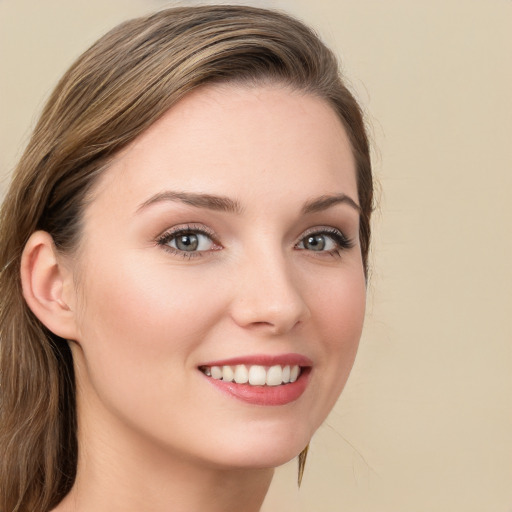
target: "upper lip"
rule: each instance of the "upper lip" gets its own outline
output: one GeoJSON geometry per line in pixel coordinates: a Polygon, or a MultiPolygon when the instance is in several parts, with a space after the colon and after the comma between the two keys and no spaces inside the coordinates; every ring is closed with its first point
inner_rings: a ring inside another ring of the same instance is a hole
{"type": "Polygon", "coordinates": [[[232,358],[206,362],[198,366],[202,367],[223,366],[232,366],[244,364],[247,365],[255,365],[271,367],[277,365],[285,366],[288,365],[295,365],[303,367],[309,367],[313,365],[313,362],[307,357],[303,355],[295,353],[289,353],[285,354],[271,355],[267,354],[240,356],[232,358]]]}

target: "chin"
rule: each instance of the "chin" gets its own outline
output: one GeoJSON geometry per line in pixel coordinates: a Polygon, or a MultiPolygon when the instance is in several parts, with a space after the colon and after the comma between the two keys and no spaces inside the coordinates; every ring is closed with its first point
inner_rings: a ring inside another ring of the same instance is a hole
{"type": "Polygon", "coordinates": [[[211,457],[216,459],[220,466],[232,468],[273,468],[283,465],[297,456],[309,443],[311,436],[305,432],[290,432],[289,428],[276,433],[273,429],[257,428],[254,436],[231,436],[227,443],[224,439],[216,443],[215,450],[210,452],[211,457]]]}
{"type": "Polygon", "coordinates": [[[283,449],[277,450],[273,449],[255,450],[247,450],[243,453],[234,453],[223,457],[218,462],[218,466],[224,469],[273,469],[283,465],[297,457],[307,444],[299,449],[283,449]]]}

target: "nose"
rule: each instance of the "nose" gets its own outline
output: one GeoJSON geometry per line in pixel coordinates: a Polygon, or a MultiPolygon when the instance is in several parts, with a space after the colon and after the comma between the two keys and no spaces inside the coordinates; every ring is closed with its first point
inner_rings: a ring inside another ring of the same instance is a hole
{"type": "Polygon", "coordinates": [[[266,251],[256,257],[253,255],[244,262],[234,274],[233,290],[234,296],[231,306],[231,315],[235,323],[241,327],[253,329],[272,335],[284,334],[292,330],[295,326],[308,319],[310,315],[310,311],[304,298],[304,290],[301,290],[300,279],[293,270],[292,265],[281,252],[270,254],[266,251]]]}

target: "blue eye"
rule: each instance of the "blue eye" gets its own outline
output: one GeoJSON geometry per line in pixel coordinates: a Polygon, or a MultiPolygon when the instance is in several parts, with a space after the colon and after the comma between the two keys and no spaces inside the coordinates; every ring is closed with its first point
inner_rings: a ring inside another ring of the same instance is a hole
{"type": "Polygon", "coordinates": [[[332,250],[337,246],[332,239],[323,234],[316,234],[314,235],[310,235],[305,238],[301,241],[299,245],[303,245],[300,247],[308,250],[317,251],[332,250]]]}
{"type": "Polygon", "coordinates": [[[333,228],[328,230],[322,229],[324,230],[309,233],[300,240],[296,246],[299,249],[315,252],[334,253],[338,253],[353,246],[353,243],[339,230],[333,228]]]}
{"type": "Polygon", "coordinates": [[[188,229],[177,229],[177,230],[165,233],[157,242],[166,249],[178,254],[191,256],[200,254],[194,254],[213,250],[217,247],[210,234],[198,229],[188,229]]]}
{"type": "Polygon", "coordinates": [[[198,251],[203,251],[211,249],[213,242],[208,236],[198,233],[181,233],[173,236],[167,243],[169,246],[181,251],[189,252],[198,251]]]}

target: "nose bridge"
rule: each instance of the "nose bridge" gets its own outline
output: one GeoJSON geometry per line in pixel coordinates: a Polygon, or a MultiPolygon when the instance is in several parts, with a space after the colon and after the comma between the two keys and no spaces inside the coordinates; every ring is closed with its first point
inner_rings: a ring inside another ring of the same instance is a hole
{"type": "Polygon", "coordinates": [[[232,315],[236,323],[244,327],[253,327],[257,326],[277,334],[287,332],[308,316],[309,312],[301,290],[300,283],[294,271],[292,262],[279,244],[267,244],[244,254],[234,286],[235,295],[232,306],[232,315]]]}

